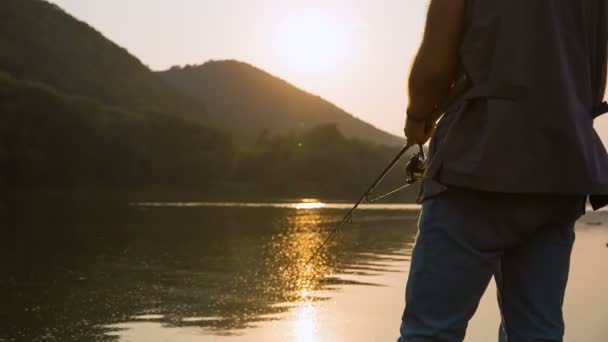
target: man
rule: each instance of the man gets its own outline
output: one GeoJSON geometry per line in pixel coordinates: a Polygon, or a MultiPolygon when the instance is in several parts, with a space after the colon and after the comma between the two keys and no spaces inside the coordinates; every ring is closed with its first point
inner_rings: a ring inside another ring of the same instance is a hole
{"type": "Polygon", "coordinates": [[[463,341],[467,325],[492,277],[496,280],[502,319],[499,335],[502,342],[562,341],[564,333],[562,309],[574,236],[574,223],[585,212],[585,200],[589,194],[595,210],[608,203],[608,156],[593,127],[593,119],[603,111],[600,105],[605,88],[607,38],[606,0],[432,0],[429,7],[426,30],[409,79],[410,100],[405,131],[409,142],[424,143],[431,138],[430,157],[421,195],[423,205],[406,293],[406,302],[401,329],[401,342],[463,341]],[[449,98],[454,99],[436,127],[437,114],[449,98]]]}

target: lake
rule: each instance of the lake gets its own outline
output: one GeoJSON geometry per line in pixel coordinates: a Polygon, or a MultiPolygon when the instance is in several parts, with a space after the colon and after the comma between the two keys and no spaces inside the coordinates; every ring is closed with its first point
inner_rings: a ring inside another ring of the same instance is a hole
{"type": "MultiPolygon", "coordinates": [[[[408,205],[366,205],[357,212],[351,222],[313,257],[327,235],[350,207],[348,203],[323,204],[311,199],[266,203],[146,203],[78,205],[40,203],[17,207],[8,223],[15,235],[16,247],[2,258],[5,270],[1,279],[0,341],[117,341],[122,342],[273,341],[395,341],[397,337],[411,252],[417,231],[418,206],[408,205]]],[[[608,342],[608,212],[589,213],[578,224],[570,281],[565,306],[567,329],[566,341],[585,342],[608,342]]],[[[466,341],[476,342],[495,341],[499,319],[492,282],[470,326],[466,341]]]]}

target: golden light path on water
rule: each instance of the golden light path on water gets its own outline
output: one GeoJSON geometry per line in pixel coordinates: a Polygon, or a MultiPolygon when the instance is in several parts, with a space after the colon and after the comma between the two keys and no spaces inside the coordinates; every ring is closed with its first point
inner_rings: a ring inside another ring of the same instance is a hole
{"type": "Polygon", "coordinates": [[[295,207],[297,209],[320,209],[325,207],[325,204],[320,202],[312,202],[310,203],[306,203],[296,204],[295,207]]]}
{"type": "MultiPolygon", "coordinates": [[[[201,207],[222,207],[245,208],[267,208],[290,209],[306,210],[325,209],[334,209],[347,210],[353,207],[353,203],[347,202],[323,202],[319,201],[307,202],[302,201],[298,202],[143,202],[131,203],[131,206],[142,207],[179,207],[190,208],[201,207]]],[[[398,203],[368,204],[364,204],[359,205],[358,210],[408,210],[415,211],[420,210],[421,206],[417,204],[398,203]]]]}
{"type": "MultiPolygon", "coordinates": [[[[286,341],[303,342],[319,341],[319,303],[326,300],[323,282],[329,276],[334,276],[335,270],[332,261],[333,256],[327,251],[331,243],[320,248],[326,237],[326,230],[319,227],[332,227],[340,213],[333,215],[322,214],[320,210],[333,206],[316,199],[302,199],[297,202],[280,203],[142,203],[133,205],[143,207],[215,207],[270,208],[293,209],[275,223],[280,229],[272,235],[265,245],[260,246],[260,250],[264,251],[260,263],[268,273],[263,275],[264,280],[258,289],[258,295],[280,306],[286,305],[292,309],[276,316],[269,315],[269,318],[287,319],[290,326],[280,332],[286,341]]],[[[132,322],[110,325],[115,330],[107,335],[118,337],[121,342],[157,341],[166,340],[192,342],[200,340],[190,327],[168,327],[154,321],[164,319],[163,315],[132,316],[132,322]]],[[[333,209],[343,209],[339,206],[333,209]]],[[[237,333],[234,338],[239,338],[237,333]]]]}
{"type": "Polygon", "coordinates": [[[325,239],[318,227],[323,224],[323,218],[317,210],[308,210],[323,207],[323,203],[316,201],[310,201],[296,206],[297,211],[286,218],[285,230],[273,236],[269,248],[270,253],[264,263],[270,268],[275,268],[279,265],[273,275],[270,283],[277,287],[270,291],[283,291],[288,299],[301,301],[310,299],[311,292],[318,285],[324,274],[328,274],[328,256],[325,250],[321,250],[314,260],[310,260],[325,239]]]}
{"type": "MultiPolygon", "coordinates": [[[[257,328],[225,335],[221,335],[212,330],[198,330],[194,327],[173,327],[151,322],[127,322],[113,327],[122,329],[113,333],[122,342],[155,342],[168,340],[178,342],[219,341],[225,342],[240,341],[289,341],[304,342],[389,340],[394,338],[402,307],[403,288],[407,272],[407,258],[398,260],[393,256],[386,256],[392,260],[385,263],[399,271],[366,276],[375,278],[364,280],[370,283],[376,282],[384,287],[364,286],[340,286],[328,289],[327,278],[348,279],[346,275],[336,268],[335,255],[328,250],[333,245],[324,246],[312,263],[308,262],[336,222],[353,205],[349,203],[329,203],[316,199],[303,199],[298,201],[265,203],[211,203],[199,202],[177,203],[138,203],[132,205],[147,207],[210,207],[273,208],[290,209],[274,223],[278,228],[259,248],[265,251],[259,261],[268,274],[264,274],[259,291],[260,297],[273,303],[272,307],[284,307],[290,309],[267,315],[269,320],[249,326],[257,328]]],[[[597,260],[605,260],[605,242],[596,247],[600,229],[608,222],[608,215],[604,211],[589,216],[579,223],[579,236],[573,259],[573,269],[566,314],[572,321],[569,336],[593,336],[602,335],[604,314],[603,305],[595,305],[594,302],[605,303],[608,297],[601,296],[606,277],[599,279],[596,268],[605,267],[605,263],[598,265],[597,260]],[[586,326],[592,323],[595,330],[588,332],[586,326]],[[576,323],[576,318],[590,316],[578,320],[585,323],[576,323]],[[591,310],[597,310],[591,315],[586,315],[591,310]]],[[[471,325],[470,334],[472,342],[494,340],[499,317],[495,301],[495,292],[490,286],[471,325]]],[[[419,210],[421,206],[408,204],[376,204],[363,206],[361,210],[419,210]]],[[[406,255],[408,251],[403,249],[398,255],[406,255]]],[[[577,338],[581,341],[598,339],[577,338]]],[[[202,316],[199,320],[209,320],[202,316]]]]}
{"type": "Polygon", "coordinates": [[[305,199],[293,206],[297,211],[288,217],[285,231],[273,236],[270,246],[270,256],[264,263],[269,267],[280,265],[273,274],[267,291],[278,293],[283,292],[284,299],[294,304],[295,308],[292,317],[291,341],[298,342],[308,342],[318,340],[318,309],[316,303],[315,291],[319,286],[324,277],[332,273],[327,252],[327,246],[311,261],[314,254],[323,242],[324,237],[318,228],[323,223],[323,218],[316,209],[323,209],[327,205],[315,199],[305,199]]]}
{"type": "MultiPolygon", "coordinates": [[[[293,209],[304,210],[327,209],[341,209],[346,210],[352,208],[353,203],[347,202],[322,202],[318,200],[303,199],[297,202],[138,202],[130,203],[131,206],[140,207],[223,207],[246,208],[272,208],[293,209]]],[[[362,203],[357,210],[379,210],[388,211],[393,210],[400,211],[404,210],[413,211],[417,211],[421,209],[421,205],[409,203],[390,203],[370,204],[362,203]]],[[[599,212],[608,212],[608,206],[599,210],[599,212]]],[[[586,212],[593,212],[593,209],[588,204],[586,212]]]]}
{"type": "Polygon", "coordinates": [[[296,318],[293,323],[293,341],[298,342],[309,342],[318,340],[317,332],[318,328],[317,324],[318,320],[317,308],[310,303],[307,303],[297,309],[296,318]]]}

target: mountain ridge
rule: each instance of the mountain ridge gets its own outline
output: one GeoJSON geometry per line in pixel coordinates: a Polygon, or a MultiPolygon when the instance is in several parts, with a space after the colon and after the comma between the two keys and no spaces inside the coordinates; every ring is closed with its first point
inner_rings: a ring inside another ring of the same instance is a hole
{"type": "Polygon", "coordinates": [[[319,96],[303,90],[284,80],[250,64],[234,61],[212,61],[195,67],[173,68],[163,72],[154,72],[128,51],[110,40],[92,26],[72,16],[55,4],[42,0],[2,0],[0,7],[0,68],[16,79],[42,82],[64,93],[98,99],[106,105],[142,113],[151,112],[169,113],[197,124],[212,126],[231,133],[239,144],[251,144],[264,130],[276,134],[298,134],[320,125],[335,123],[346,137],[392,146],[401,145],[403,140],[379,129],[347,112],[319,96]]]}
{"type": "Polygon", "coordinates": [[[227,129],[245,141],[254,139],[262,132],[266,130],[276,133],[300,132],[318,125],[335,123],[346,137],[359,139],[386,145],[394,146],[403,144],[404,140],[379,129],[360,119],[320,96],[299,88],[288,81],[248,63],[231,59],[229,60],[212,60],[200,65],[175,66],[167,70],[156,72],[172,85],[186,94],[206,104],[212,121],[220,127],[227,129]]]}
{"type": "MultiPolygon", "coordinates": [[[[77,192],[89,197],[99,191],[118,197],[128,192],[134,196],[165,198],[178,194],[215,197],[234,196],[320,197],[329,196],[337,198],[359,192],[399,148],[382,145],[382,141],[397,139],[348,114],[322,98],[303,91],[261,70],[242,63],[211,63],[213,76],[203,82],[201,88],[209,90],[210,104],[234,109],[232,117],[205,110],[205,102],[186,94],[154,73],[136,58],[85,23],[77,20],[58,7],[42,0],[5,0],[0,3],[0,156],[0,185],[14,193],[24,191],[34,195],[42,191],[77,192]],[[222,120],[236,128],[231,135],[216,124],[222,120]],[[259,118],[275,119],[283,123],[282,131],[259,118]],[[247,134],[254,140],[247,144],[235,140],[247,134]],[[351,139],[341,132],[347,131],[352,124],[351,139]]],[[[403,180],[396,174],[387,179],[386,186],[398,184],[403,180]]],[[[198,78],[193,85],[201,86],[198,78]]]]}
{"type": "Polygon", "coordinates": [[[0,68],[18,79],[42,82],[66,93],[96,98],[107,104],[135,111],[153,111],[170,112],[187,119],[203,122],[207,111],[202,103],[182,94],[155,74],[136,57],[85,22],[75,18],[55,4],[40,0],[3,0],[0,5],[0,68]]]}

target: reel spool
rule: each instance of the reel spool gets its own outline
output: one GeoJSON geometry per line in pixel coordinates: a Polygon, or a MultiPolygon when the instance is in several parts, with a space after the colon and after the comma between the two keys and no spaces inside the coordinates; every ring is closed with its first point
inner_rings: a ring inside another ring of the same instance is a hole
{"type": "Polygon", "coordinates": [[[406,180],[407,184],[412,184],[419,180],[423,177],[426,170],[426,159],[423,147],[419,145],[420,149],[418,153],[412,155],[406,166],[406,174],[407,178],[406,180]]]}

